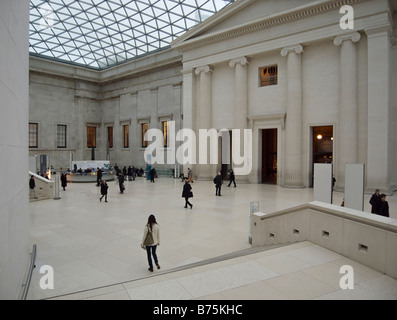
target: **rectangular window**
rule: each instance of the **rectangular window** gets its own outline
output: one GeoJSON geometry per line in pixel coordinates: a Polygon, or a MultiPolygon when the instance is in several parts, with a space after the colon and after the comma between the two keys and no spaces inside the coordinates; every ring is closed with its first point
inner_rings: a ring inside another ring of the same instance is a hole
{"type": "Polygon", "coordinates": [[[168,146],[168,141],[169,125],[169,121],[162,121],[162,129],[164,140],[164,147],[167,148],[168,146]]]}
{"type": "Polygon", "coordinates": [[[88,126],[87,129],[87,147],[90,148],[96,148],[96,127],[92,126],[88,126]]]}
{"type": "Polygon", "coordinates": [[[29,148],[38,148],[38,123],[29,123],[29,148]]]}
{"type": "Polygon", "coordinates": [[[142,148],[146,148],[148,145],[148,141],[145,140],[145,135],[148,129],[148,123],[142,123],[141,126],[142,142],[142,148]]]}
{"type": "Polygon", "coordinates": [[[113,148],[113,127],[109,126],[110,127],[107,127],[108,146],[109,148],[113,148]]]}
{"type": "Polygon", "coordinates": [[[67,146],[67,126],[65,125],[57,125],[57,148],[66,148],[67,146]]]}
{"type": "Polygon", "coordinates": [[[277,85],[278,83],[278,66],[276,65],[272,65],[274,66],[263,67],[259,69],[260,71],[260,87],[270,86],[273,85],[277,85]]]}
{"type": "Polygon", "coordinates": [[[123,147],[125,148],[129,148],[129,125],[123,125],[123,147]]]}

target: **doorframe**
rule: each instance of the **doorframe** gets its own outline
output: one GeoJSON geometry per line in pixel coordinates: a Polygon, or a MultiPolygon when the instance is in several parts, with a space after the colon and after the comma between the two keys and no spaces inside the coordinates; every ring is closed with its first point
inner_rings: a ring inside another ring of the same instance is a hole
{"type": "Polygon", "coordinates": [[[273,114],[260,116],[248,116],[249,123],[249,127],[253,130],[253,166],[250,178],[250,183],[262,183],[262,130],[271,129],[277,129],[277,185],[281,185],[282,180],[283,164],[283,156],[282,152],[284,144],[284,140],[283,134],[285,127],[285,121],[286,113],[281,113],[277,114],[273,114]]]}
{"type": "Polygon", "coordinates": [[[336,145],[335,141],[336,141],[335,137],[336,131],[336,123],[309,123],[307,126],[307,134],[308,148],[307,157],[308,155],[306,162],[307,178],[306,182],[308,187],[311,188],[313,187],[312,179],[313,171],[313,128],[315,127],[332,126],[333,128],[333,138],[334,136],[333,145],[332,157],[333,171],[333,175],[335,175],[335,167],[336,163],[335,158],[336,145]]]}

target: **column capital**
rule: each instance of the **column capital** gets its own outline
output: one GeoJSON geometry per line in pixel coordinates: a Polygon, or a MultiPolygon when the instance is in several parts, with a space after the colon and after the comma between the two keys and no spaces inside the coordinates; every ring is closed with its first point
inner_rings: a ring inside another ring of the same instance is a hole
{"type": "Polygon", "coordinates": [[[360,33],[356,32],[350,32],[352,33],[341,34],[343,35],[338,35],[334,40],[334,45],[339,46],[346,40],[350,40],[355,43],[359,41],[361,38],[361,37],[360,33]]]}
{"type": "Polygon", "coordinates": [[[248,65],[249,61],[250,60],[246,57],[241,57],[239,58],[233,59],[229,62],[229,66],[232,68],[234,68],[237,64],[241,64],[243,66],[248,65]]]}
{"type": "Polygon", "coordinates": [[[303,46],[299,44],[296,45],[285,47],[281,50],[281,55],[284,57],[288,55],[288,53],[293,52],[295,52],[297,54],[301,54],[303,51],[303,46]]]}
{"type": "Polygon", "coordinates": [[[204,72],[205,73],[209,73],[213,71],[213,70],[212,66],[208,65],[200,67],[199,67],[195,69],[195,73],[197,76],[201,74],[200,73],[204,72]]]}

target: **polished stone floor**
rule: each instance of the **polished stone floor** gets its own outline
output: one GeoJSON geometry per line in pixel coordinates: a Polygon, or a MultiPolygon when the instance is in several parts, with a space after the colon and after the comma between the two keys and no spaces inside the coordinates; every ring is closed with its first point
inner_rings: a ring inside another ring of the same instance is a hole
{"type": "Polygon", "coordinates": [[[170,273],[161,274],[154,276],[68,295],[59,296],[53,299],[72,300],[217,300],[367,300],[397,300],[397,280],[333,252],[312,243],[306,241],[278,248],[194,267],[170,273]],[[354,270],[353,287],[347,290],[341,289],[340,282],[343,275],[340,272],[341,266],[350,265],[354,270]]]}
{"type": "MultiPolygon", "coordinates": [[[[193,209],[184,209],[184,200],[181,196],[183,183],[170,178],[160,178],[154,183],[141,179],[126,183],[125,194],[120,194],[116,182],[110,182],[108,203],[99,201],[99,189],[93,184],[69,184],[66,191],[61,191],[61,199],[37,201],[30,204],[31,235],[32,243],[36,243],[38,248],[36,263],[28,299],[43,299],[91,289],[125,283],[152,275],[147,269],[146,253],[140,246],[144,227],[150,214],[155,214],[160,227],[161,238],[158,255],[162,271],[249,248],[248,238],[249,232],[249,201],[259,201],[261,212],[272,212],[308,202],[313,201],[313,189],[290,189],[267,185],[247,184],[229,188],[224,185],[222,189],[222,197],[216,197],[213,182],[196,181],[192,184],[194,196],[192,200],[193,209]],[[41,290],[39,284],[42,276],[39,272],[42,265],[51,265],[54,270],[54,290],[41,290]]],[[[397,196],[388,197],[392,217],[397,219],[397,196]]],[[[344,194],[334,192],[334,204],[341,204],[344,194]]],[[[365,211],[371,210],[368,202],[370,195],[365,195],[365,211]]]]}

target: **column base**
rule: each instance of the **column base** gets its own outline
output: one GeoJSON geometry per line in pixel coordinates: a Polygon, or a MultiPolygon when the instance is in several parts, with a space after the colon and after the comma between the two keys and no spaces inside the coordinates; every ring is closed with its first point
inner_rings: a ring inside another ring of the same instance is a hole
{"type": "Polygon", "coordinates": [[[286,188],[290,188],[294,189],[292,188],[298,189],[307,188],[302,184],[297,185],[287,184],[281,184],[281,187],[286,188]]]}

